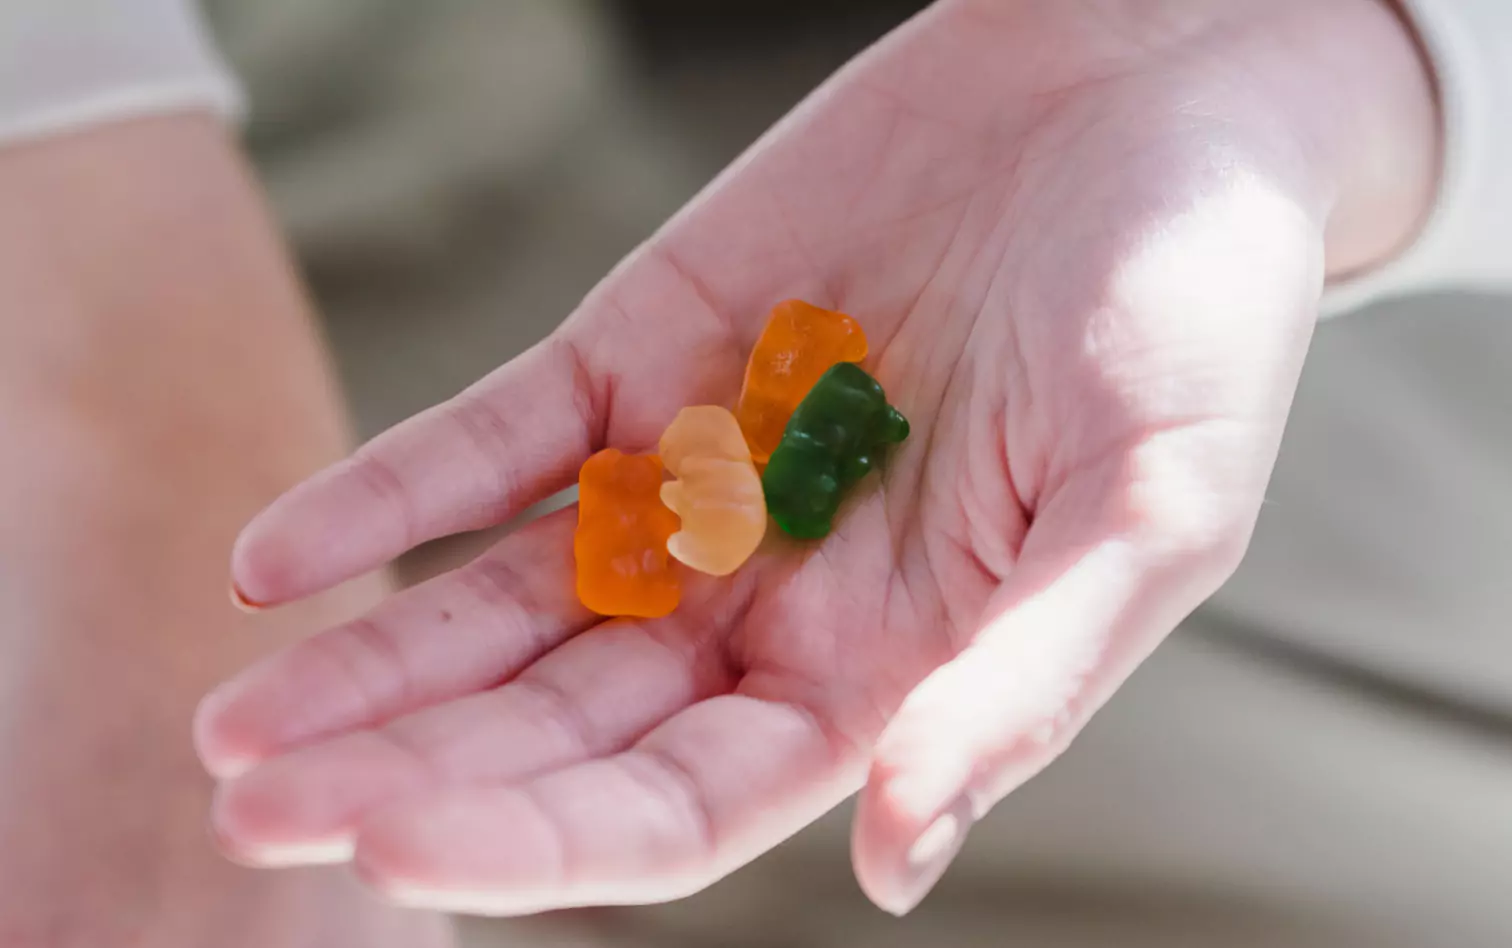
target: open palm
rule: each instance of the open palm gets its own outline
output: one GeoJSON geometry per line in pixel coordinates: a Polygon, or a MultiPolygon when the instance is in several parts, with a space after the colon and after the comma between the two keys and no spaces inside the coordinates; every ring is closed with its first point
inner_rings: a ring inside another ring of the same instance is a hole
{"type": "Polygon", "coordinates": [[[664,620],[599,622],[573,599],[572,511],[554,513],[508,536],[482,558],[253,668],[206,701],[197,726],[201,755],[224,782],[215,820],[227,847],[249,861],[287,863],[355,856],[359,871],[397,897],[439,907],[507,913],[685,895],[753,858],[869,782],[857,835],[857,869],[878,901],[899,906],[914,839],[944,817],[964,823],[1051,759],[1142,657],[1235,567],[1260,504],[1322,283],[1325,209],[1306,175],[1305,146],[1275,126],[1272,101],[1235,83],[1286,48],[1286,25],[1229,30],[1249,5],[959,2],[938,5],[840,73],[604,281],[551,338],[454,399],[395,429],[277,502],[245,531],[233,562],[238,588],[260,604],[291,601],[373,568],[426,539],[498,523],[572,482],[585,457],[606,445],[649,451],[680,406],[734,402],[748,352],[773,303],[792,296],[855,314],[872,339],[869,365],[915,432],[843,510],[835,532],[820,545],[773,540],[733,578],[687,580],[681,608],[664,620]]]}

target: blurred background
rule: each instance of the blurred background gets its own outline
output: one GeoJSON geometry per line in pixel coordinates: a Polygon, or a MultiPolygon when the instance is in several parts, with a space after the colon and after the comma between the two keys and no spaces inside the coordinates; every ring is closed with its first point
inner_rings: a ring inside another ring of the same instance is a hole
{"type": "Polygon", "coordinates": [[[363,433],[374,432],[452,393],[548,333],[608,269],[827,74],[925,3],[914,0],[512,0],[482,4],[473,0],[213,0],[207,5],[222,46],[249,87],[255,111],[247,139],[322,306],[363,433]]]}
{"type": "MultiPolygon", "coordinates": [[[[1204,614],[1204,629],[1159,654],[1065,759],[992,816],[937,894],[905,922],[887,918],[864,901],[849,872],[844,811],[705,893],[671,906],[573,912],[527,921],[466,923],[468,947],[577,948],[973,948],[1003,945],[1112,946],[1239,948],[1491,945],[1458,927],[1512,877],[1512,822],[1505,815],[1512,697],[1500,619],[1512,602],[1499,578],[1512,514],[1458,500],[1512,487],[1511,400],[1499,379],[1512,356],[1503,303],[1461,299],[1434,304],[1434,320],[1397,306],[1319,333],[1268,506],[1244,572],[1204,614]],[[1474,443],[1473,484],[1449,484],[1427,459],[1446,446],[1405,440],[1394,420],[1404,413],[1451,422],[1419,427],[1474,443]],[[1411,548],[1409,572],[1393,576],[1374,550],[1411,548]],[[1427,896],[1417,873],[1446,880],[1455,878],[1427,896]],[[1409,833],[1405,827],[1426,812],[1439,822],[1409,833]],[[1452,586],[1427,582],[1445,575],[1475,579],[1452,586]]],[[[247,141],[316,296],[363,437],[449,396],[552,331],[601,276],[826,75],[924,4],[905,0],[206,0],[212,24],[255,104],[247,141]]],[[[403,566],[412,580],[467,558],[489,538],[472,536],[422,550],[403,566]]]]}

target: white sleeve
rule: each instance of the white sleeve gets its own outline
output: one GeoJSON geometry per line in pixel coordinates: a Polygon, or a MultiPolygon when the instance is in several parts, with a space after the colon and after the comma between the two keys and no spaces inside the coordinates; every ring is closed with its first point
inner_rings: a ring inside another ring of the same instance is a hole
{"type": "Polygon", "coordinates": [[[210,110],[234,121],[241,117],[241,91],[210,43],[193,0],[0,0],[0,143],[30,138],[105,120],[194,109],[210,110]]]}
{"type": "Polygon", "coordinates": [[[1512,291],[1512,0],[1404,0],[1436,73],[1443,125],[1444,152],[1438,201],[1417,240],[1399,257],[1378,270],[1329,288],[1324,297],[1325,316],[1347,311],[1386,298],[1437,290],[1512,291]]]}

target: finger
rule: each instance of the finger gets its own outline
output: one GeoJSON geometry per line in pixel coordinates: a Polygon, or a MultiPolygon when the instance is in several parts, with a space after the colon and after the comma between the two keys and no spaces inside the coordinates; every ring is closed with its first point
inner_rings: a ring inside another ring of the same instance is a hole
{"type": "Polygon", "coordinates": [[[515,915],[589,904],[628,904],[670,900],[696,891],[745,863],[837,804],[857,786],[862,772],[859,755],[832,739],[814,716],[795,706],[738,694],[714,698],[679,713],[622,754],[587,762],[514,785],[452,792],[379,812],[360,827],[354,863],[362,877],[391,897],[414,905],[484,914],[515,915]]]}
{"type": "Polygon", "coordinates": [[[735,685],[716,635],[694,635],[673,619],[650,623],[613,622],[600,625],[548,654],[511,683],[413,714],[375,729],[353,733],[274,759],[219,789],[213,810],[213,824],[222,848],[239,861],[263,866],[346,858],[356,824],[374,808],[429,792],[518,781],[542,772],[621,751],[672,714],[711,695],[727,692],[735,685]]]}
{"type": "Polygon", "coordinates": [[[497,524],[572,482],[580,465],[602,440],[604,398],[570,336],[558,333],[456,397],[409,420],[374,439],[350,457],[286,493],[252,521],[237,539],[232,558],[233,592],[248,605],[267,606],[298,599],[375,568],[426,540],[497,524]]]}
{"type": "Polygon", "coordinates": [[[488,687],[513,676],[556,645],[597,621],[576,599],[573,580],[572,539],[576,514],[572,509],[555,512],[519,530],[473,562],[392,597],[364,617],[319,634],[275,654],[219,688],[203,701],[195,720],[196,745],[203,763],[215,775],[227,778],[264,759],[321,738],[355,728],[375,726],[395,716],[488,687]]]}
{"type": "Polygon", "coordinates": [[[1119,470],[1085,478],[1047,503],[1030,529],[1017,566],[990,601],[978,634],[958,656],[931,674],[910,694],[884,733],[858,806],[853,835],[853,862],[863,888],[877,905],[898,915],[911,910],[938,880],[961,847],[972,822],[1002,797],[1050,763],[1142,659],[1235,568],[1249,531],[1243,521],[1250,504],[1204,503],[1198,484],[1170,477],[1155,490],[1129,487],[1119,470]]]}

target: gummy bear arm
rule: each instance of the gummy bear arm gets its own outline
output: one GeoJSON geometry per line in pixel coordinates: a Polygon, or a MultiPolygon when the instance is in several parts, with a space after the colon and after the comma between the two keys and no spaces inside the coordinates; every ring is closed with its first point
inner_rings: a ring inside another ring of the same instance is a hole
{"type": "Polygon", "coordinates": [[[660,488],[660,497],[662,504],[675,513],[681,515],[686,498],[684,486],[680,481],[670,481],[662,484],[660,488]]]}

